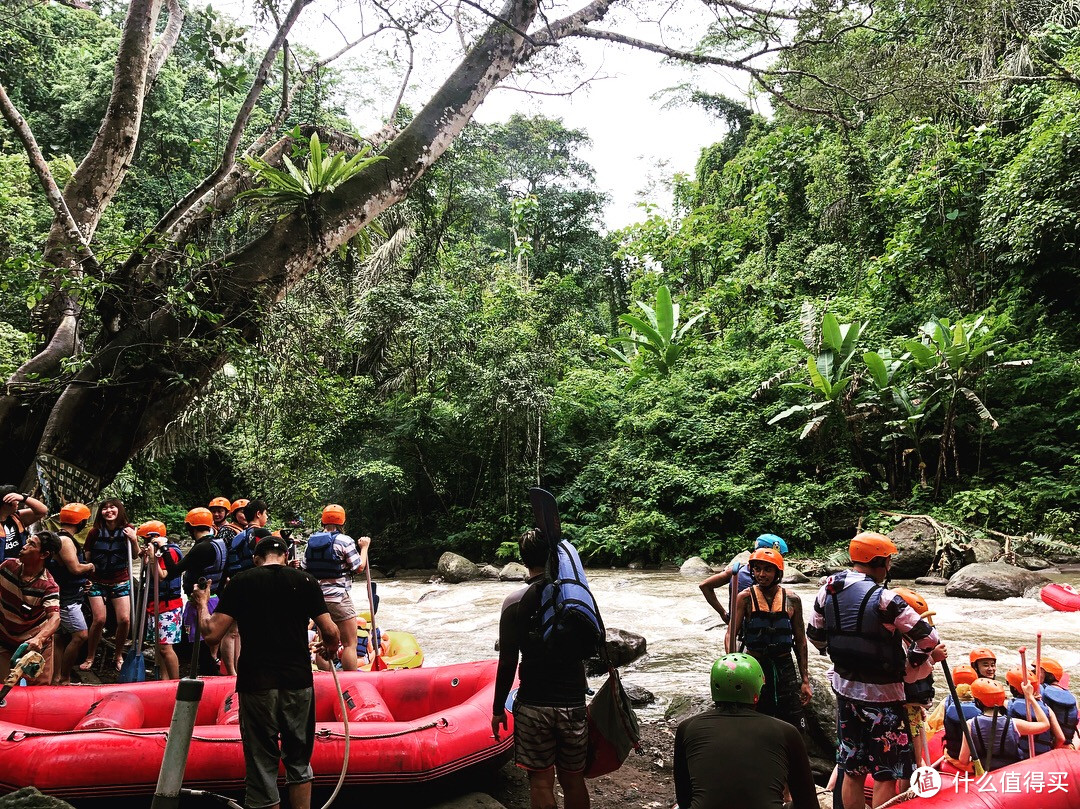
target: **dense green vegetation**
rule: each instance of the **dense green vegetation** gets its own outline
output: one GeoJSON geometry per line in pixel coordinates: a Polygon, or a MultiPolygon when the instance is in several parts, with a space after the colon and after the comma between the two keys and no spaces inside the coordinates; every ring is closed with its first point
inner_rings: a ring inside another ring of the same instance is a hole
{"type": "MultiPolygon", "coordinates": [[[[259,345],[235,347],[231,361],[183,417],[112,484],[143,515],[173,520],[189,505],[217,494],[262,496],[274,505],[273,521],[301,515],[310,523],[324,501],[343,502],[354,528],[377,532],[388,555],[419,563],[448,548],[487,558],[526,524],[525,488],[539,481],[559,495],[569,535],[596,561],[672,560],[697,552],[718,558],[770,530],[801,552],[887,521],[880,510],[921,513],[1013,534],[1042,531],[1067,537],[1080,526],[1080,337],[1076,324],[1080,250],[1080,32],[1075,11],[1048,4],[1030,19],[1006,4],[886,7],[879,29],[852,28],[836,47],[802,48],[782,58],[775,115],[763,120],[732,100],[697,94],[696,102],[717,113],[717,143],[701,153],[695,176],[677,178],[670,218],[644,208],[640,223],[614,234],[602,232],[603,197],[581,152],[589,136],[548,119],[516,117],[501,125],[470,125],[409,198],[270,309],[259,345]],[[672,324],[668,295],[680,306],[679,326],[672,324]]],[[[209,169],[220,134],[219,108],[236,104],[246,57],[236,49],[199,50],[200,33],[222,21],[195,16],[190,36],[155,88],[134,173],[97,237],[117,256],[169,206],[175,192],[209,169]]],[[[3,80],[27,117],[48,135],[48,156],[58,176],[87,143],[95,108],[108,93],[106,64],[114,23],[42,7],[0,32],[3,80]]],[[[5,133],[0,158],[0,371],[10,372],[32,349],[27,303],[35,300],[41,238],[51,221],[18,144],[5,133]]],[[[347,126],[329,80],[300,100],[293,122],[347,126]]],[[[237,232],[276,214],[252,203],[234,217],[237,232]]],[[[310,153],[300,148],[292,162],[305,167],[310,153]]]]}

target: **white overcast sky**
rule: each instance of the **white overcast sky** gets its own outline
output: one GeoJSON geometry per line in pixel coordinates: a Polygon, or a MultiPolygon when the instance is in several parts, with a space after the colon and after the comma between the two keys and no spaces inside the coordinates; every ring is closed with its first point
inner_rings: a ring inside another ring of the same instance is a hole
{"type": "MultiPolygon", "coordinates": [[[[595,168],[598,188],[611,197],[604,218],[608,228],[618,228],[645,217],[637,203],[647,201],[667,212],[671,200],[667,182],[677,172],[692,174],[700,149],[719,140],[725,132],[722,122],[697,107],[671,104],[668,89],[684,84],[738,98],[744,97],[745,79],[710,67],[693,68],[665,63],[659,56],[608,43],[578,40],[570,46],[578,51],[583,65],[550,81],[527,79],[529,86],[549,92],[565,92],[590,75],[599,77],[569,96],[535,95],[499,88],[492,92],[475,115],[478,122],[502,122],[515,112],[561,118],[566,126],[585,130],[592,139],[592,147],[584,156],[595,168]]],[[[341,60],[339,67],[363,65],[366,75],[341,91],[355,125],[363,132],[376,131],[392,104],[401,75],[391,55],[381,63],[369,51],[341,60]],[[378,100],[364,104],[364,96],[373,96],[378,100]]],[[[342,5],[328,17],[329,7],[314,2],[297,23],[291,38],[324,56],[334,52],[343,44],[343,36],[354,38],[361,27],[353,7],[342,5]]],[[[417,45],[417,62],[404,100],[414,108],[424,103],[461,54],[452,37],[442,40],[446,47],[433,52],[430,41],[417,45]]],[[[664,25],[690,31],[689,38],[677,43],[669,32],[665,41],[674,47],[691,40],[704,21],[697,2],[686,2],[668,14],[664,25]]],[[[251,0],[211,0],[215,8],[241,21],[250,21],[251,0]]],[[[617,28],[640,38],[655,41],[661,37],[655,24],[623,18],[617,28]]],[[[251,37],[256,44],[268,41],[268,35],[253,28],[251,37]]],[[[553,18],[565,13],[565,8],[548,12],[553,18]]],[[[657,10],[669,7],[657,2],[657,10]]]]}

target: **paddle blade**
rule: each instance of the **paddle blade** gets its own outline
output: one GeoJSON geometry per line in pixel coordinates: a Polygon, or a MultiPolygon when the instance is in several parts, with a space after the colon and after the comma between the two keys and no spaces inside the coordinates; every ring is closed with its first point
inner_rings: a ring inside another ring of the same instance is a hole
{"type": "Polygon", "coordinates": [[[529,495],[533,510],[536,527],[541,529],[549,543],[554,547],[562,539],[561,526],[557,503],[553,494],[541,488],[536,487],[529,489],[529,495]]]}
{"type": "Polygon", "coordinates": [[[382,656],[376,656],[372,662],[371,671],[380,671],[387,670],[388,667],[382,656]]]}
{"type": "Polygon", "coordinates": [[[144,682],[146,678],[145,663],[143,655],[133,650],[128,650],[125,654],[121,668],[118,677],[118,682],[123,683],[127,683],[144,682]]]}

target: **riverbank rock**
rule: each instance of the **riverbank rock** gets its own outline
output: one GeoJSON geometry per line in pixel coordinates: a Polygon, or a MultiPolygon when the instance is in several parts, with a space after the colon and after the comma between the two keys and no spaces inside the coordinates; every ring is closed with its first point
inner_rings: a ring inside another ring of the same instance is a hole
{"type": "Polygon", "coordinates": [[[473,580],[479,577],[480,571],[477,565],[464,557],[451,552],[444,552],[439,560],[437,568],[444,581],[451,583],[459,583],[473,580]]]}
{"type": "Polygon", "coordinates": [[[74,809],[71,804],[57,798],[43,794],[34,787],[25,787],[0,798],[0,809],[74,809]]]}
{"type": "Polygon", "coordinates": [[[696,579],[702,579],[706,578],[712,574],[712,569],[700,556],[691,556],[682,565],[679,570],[680,574],[685,577],[696,579]]]}
{"type": "Polygon", "coordinates": [[[505,581],[525,581],[528,577],[528,570],[522,563],[512,562],[507,564],[500,570],[499,575],[500,580],[505,581]]]}
{"type": "Polygon", "coordinates": [[[783,577],[783,584],[804,584],[809,582],[810,580],[799,568],[789,567],[785,564],[785,569],[783,577]]]}
{"type": "Polygon", "coordinates": [[[803,575],[811,578],[816,579],[826,574],[827,570],[825,565],[822,560],[816,559],[793,559],[785,558],[785,579],[789,574],[789,570],[797,570],[803,575]]]}
{"type": "Polygon", "coordinates": [[[713,707],[714,703],[708,698],[696,695],[676,695],[671,701],[665,711],[664,717],[667,722],[677,724],[688,718],[713,707]]]}
{"type": "Polygon", "coordinates": [[[1018,559],[1019,563],[1028,570],[1045,570],[1051,568],[1052,564],[1048,560],[1038,557],[1031,556],[1018,559]]]}
{"type": "Polygon", "coordinates": [[[726,567],[730,567],[736,564],[743,566],[748,563],[751,551],[745,551],[733,556],[726,567]]]}
{"type": "Polygon", "coordinates": [[[633,707],[640,707],[648,705],[656,701],[656,697],[652,692],[640,686],[624,682],[623,685],[630,703],[633,707]]]}
{"type": "MultiPolygon", "coordinates": [[[[606,640],[607,652],[610,663],[616,667],[625,666],[643,656],[647,650],[647,643],[645,638],[634,633],[619,629],[611,628],[606,628],[606,640]]],[[[593,675],[603,674],[605,670],[597,657],[586,661],[586,669],[588,674],[593,675]]]]}
{"type": "Polygon", "coordinates": [[[972,539],[964,555],[964,560],[969,564],[981,564],[993,562],[1001,557],[1003,552],[1001,544],[994,540],[983,537],[972,539]]]}
{"type": "Polygon", "coordinates": [[[945,578],[933,576],[922,576],[915,579],[915,584],[923,586],[946,586],[949,580],[945,578]]]}
{"type": "Polygon", "coordinates": [[[497,580],[500,578],[500,569],[490,564],[486,564],[479,568],[479,577],[484,579],[497,580]]]}
{"type": "Polygon", "coordinates": [[[1026,591],[1039,588],[1051,580],[1040,573],[1009,565],[1003,562],[969,564],[953,575],[945,589],[945,595],[951,597],[1001,600],[1010,597],[1023,597],[1026,591]]]}
{"type": "Polygon", "coordinates": [[[898,551],[891,569],[891,575],[895,578],[913,578],[924,575],[933,563],[936,549],[937,533],[929,522],[921,519],[904,519],[888,533],[888,537],[896,544],[898,551]]]}
{"type": "Polygon", "coordinates": [[[835,762],[836,741],[836,697],[826,677],[826,673],[831,664],[830,657],[816,654],[811,648],[808,664],[810,678],[813,691],[813,697],[810,703],[803,709],[807,727],[805,736],[807,743],[807,749],[814,772],[818,774],[829,774],[835,762]]]}

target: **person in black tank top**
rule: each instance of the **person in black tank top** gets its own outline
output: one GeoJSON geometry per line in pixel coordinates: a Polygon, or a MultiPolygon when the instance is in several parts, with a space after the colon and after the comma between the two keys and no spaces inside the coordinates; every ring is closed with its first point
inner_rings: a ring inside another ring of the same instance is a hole
{"type": "Polygon", "coordinates": [[[765,682],[757,708],[758,712],[779,718],[805,731],[804,706],[809,703],[813,693],[808,674],[807,644],[800,597],[780,586],[783,574],[784,559],[776,549],[764,548],[754,551],[748,563],[755,584],[740,593],[736,600],[734,617],[728,628],[729,639],[735,632],[741,649],[755,658],[764,670],[765,682]],[[792,658],[793,651],[798,661],[798,674],[792,658]]]}

